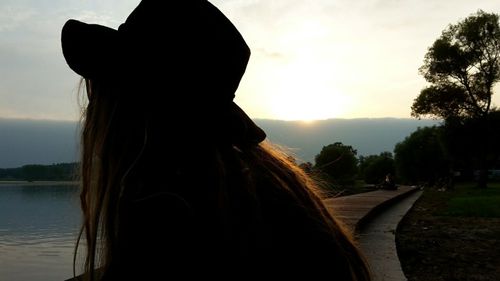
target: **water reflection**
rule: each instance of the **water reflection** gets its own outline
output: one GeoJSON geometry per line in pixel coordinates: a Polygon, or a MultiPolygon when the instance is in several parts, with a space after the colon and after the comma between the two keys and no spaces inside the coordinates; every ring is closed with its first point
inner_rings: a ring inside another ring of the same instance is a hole
{"type": "Polygon", "coordinates": [[[45,184],[41,185],[33,184],[9,184],[1,183],[0,189],[0,279],[11,281],[30,280],[34,281],[43,280],[63,280],[69,278],[72,274],[72,261],[73,249],[81,219],[78,200],[78,189],[77,185],[45,184]]]}

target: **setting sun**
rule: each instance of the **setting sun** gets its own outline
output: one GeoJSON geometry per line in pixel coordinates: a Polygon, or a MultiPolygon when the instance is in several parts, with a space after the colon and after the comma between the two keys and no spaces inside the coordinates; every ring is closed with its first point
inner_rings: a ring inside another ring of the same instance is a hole
{"type": "Polygon", "coordinates": [[[349,109],[351,101],[348,97],[343,95],[336,90],[334,85],[335,69],[330,65],[322,63],[315,57],[309,56],[282,64],[280,68],[278,68],[272,85],[268,86],[272,88],[273,95],[270,99],[272,113],[277,119],[288,120],[312,120],[325,119],[345,115],[349,109]]]}
{"type": "Polygon", "coordinates": [[[352,114],[355,101],[354,95],[349,95],[349,89],[345,86],[346,82],[342,80],[342,73],[353,70],[342,65],[337,55],[341,53],[342,49],[333,49],[332,45],[322,41],[332,35],[324,18],[310,18],[306,20],[288,22],[279,27],[280,32],[273,36],[274,32],[260,33],[256,38],[250,37],[247,41],[267,47],[263,48],[253,48],[252,55],[247,71],[240,87],[240,92],[236,94],[237,102],[247,109],[251,116],[259,118],[306,121],[336,118],[343,118],[352,114]]]}

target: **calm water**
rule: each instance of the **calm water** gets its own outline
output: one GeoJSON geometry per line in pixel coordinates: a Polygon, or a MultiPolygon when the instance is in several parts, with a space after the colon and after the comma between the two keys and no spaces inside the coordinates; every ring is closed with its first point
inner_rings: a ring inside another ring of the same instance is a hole
{"type": "Polygon", "coordinates": [[[72,264],[73,250],[81,220],[78,199],[78,187],[69,185],[0,184],[0,281],[19,281],[23,280],[38,281],[64,280],[72,277],[72,264]]]}

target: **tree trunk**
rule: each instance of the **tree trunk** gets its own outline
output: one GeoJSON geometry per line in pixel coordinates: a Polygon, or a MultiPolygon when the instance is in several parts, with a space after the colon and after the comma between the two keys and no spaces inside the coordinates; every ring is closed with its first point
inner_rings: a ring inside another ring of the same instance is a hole
{"type": "Polygon", "coordinates": [[[489,117],[487,114],[486,116],[480,117],[478,127],[480,131],[479,132],[478,137],[480,138],[479,145],[479,152],[478,167],[479,171],[477,179],[477,188],[483,189],[487,188],[488,176],[488,171],[487,154],[490,147],[489,126],[489,117]]]}
{"type": "Polygon", "coordinates": [[[479,170],[479,173],[477,181],[477,188],[482,189],[487,188],[488,172],[488,170],[483,168],[479,170]]]}

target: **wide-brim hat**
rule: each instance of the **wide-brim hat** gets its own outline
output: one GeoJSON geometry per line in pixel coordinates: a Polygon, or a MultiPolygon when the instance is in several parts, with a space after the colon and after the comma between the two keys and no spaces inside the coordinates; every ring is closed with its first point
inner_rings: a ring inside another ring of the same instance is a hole
{"type": "Polygon", "coordinates": [[[91,24],[72,19],[68,20],[63,27],[61,37],[63,55],[71,69],[83,77],[92,80],[138,81],[152,85],[162,85],[171,91],[151,91],[137,95],[137,99],[155,99],[162,95],[169,95],[168,98],[162,97],[161,101],[168,101],[181,110],[192,108],[214,108],[203,112],[221,112],[220,116],[231,120],[222,120],[218,118],[207,118],[211,120],[219,120],[215,127],[234,143],[258,144],[267,136],[233,100],[241,79],[245,71],[250,55],[250,50],[240,33],[225,15],[206,0],[184,0],[172,1],[142,0],[122,25],[117,29],[97,24],[91,24]]]}

